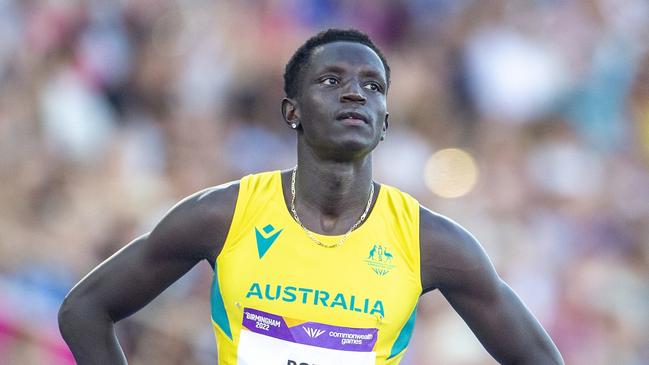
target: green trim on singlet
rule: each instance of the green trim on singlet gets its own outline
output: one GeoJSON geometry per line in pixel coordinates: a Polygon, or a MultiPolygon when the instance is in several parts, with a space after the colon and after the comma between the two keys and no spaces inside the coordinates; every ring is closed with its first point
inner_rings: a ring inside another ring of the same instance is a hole
{"type": "Polygon", "coordinates": [[[401,353],[404,349],[405,350],[412,336],[415,323],[417,306],[416,305],[406,323],[400,332],[396,340],[391,349],[388,359],[390,359],[401,353]]]}
{"type": "Polygon", "coordinates": [[[230,326],[222,295],[219,287],[218,276],[218,268],[215,262],[213,281],[212,283],[211,296],[211,315],[213,322],[217,324],[224,333],[232,340],[232,335],[230,326]]]}

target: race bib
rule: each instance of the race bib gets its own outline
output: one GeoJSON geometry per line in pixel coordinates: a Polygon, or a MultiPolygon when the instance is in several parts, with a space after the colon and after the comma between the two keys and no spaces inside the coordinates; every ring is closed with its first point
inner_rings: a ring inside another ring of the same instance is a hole
{"type": "Polygon", "coordinates": [[[353,328],[336,326],[313,322],[306,322],[280,316],[249,308],[244,308],[242,329],[240,335],[237,354],[239,365],[375,365],[376,354],[373,350],[377,339],[378,328],[353,328]]]}

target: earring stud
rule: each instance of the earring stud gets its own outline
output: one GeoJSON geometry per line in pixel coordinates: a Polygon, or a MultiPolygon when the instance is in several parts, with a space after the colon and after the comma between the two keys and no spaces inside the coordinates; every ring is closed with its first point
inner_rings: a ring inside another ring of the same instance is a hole
{"type": "Polygon", "coordinates": [[[291,128],[295,129],[297,126],[297,124],[296,123],[292,123],[291,126],[291,128]]]}

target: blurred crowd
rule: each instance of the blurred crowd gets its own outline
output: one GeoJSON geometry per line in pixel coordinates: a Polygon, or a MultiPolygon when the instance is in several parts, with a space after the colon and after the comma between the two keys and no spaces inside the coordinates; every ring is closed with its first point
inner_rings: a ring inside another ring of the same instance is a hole
{"type": "MultiPolygon", "coordinates": [[[[375,179],[408,191],[428,207],[463,224],[481,241],[502,277],[515,289],[556,342],[568,364],[649,364],[649,32],[649,3],[645,0],[413,0],[211,1],[129,0],[113,1],[3,0],[0,7],[0,364],[71,364],[75,363],[58,332],[56,314],[64,295],[83,275],[139,234],[149,231],[175,202],[197,190],[236,179],[251,172],[290,168],[295,164],[295,135],[282,121],[280,110],[284,66],[297,47],[315,32],[329,27],[358,28],[368,33],[384,51],[393,71],[389,94],[390,130],[374,155],[375,179]],[[477,185],[467,195],[452,199],[436,196],[424,182],[425,163],[434,152],[447,147],[459,148],[473,155],[479,170],[477,185]]],[[[210,266],[203,262],[138,314],[117,324],[120,341],[133,364],[216,364],[216,354],[209,313],[210,266]]],[[[478,365],[495,363],[437,291],[421,299],[415,332],[404,364],[478,365]]]]}

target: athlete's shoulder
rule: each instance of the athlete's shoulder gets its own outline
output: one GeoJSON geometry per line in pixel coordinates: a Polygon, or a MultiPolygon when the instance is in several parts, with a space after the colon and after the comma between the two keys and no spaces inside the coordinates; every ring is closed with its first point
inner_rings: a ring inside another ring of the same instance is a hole
{"type": "Polygon", "coordinates": [[[454,275],[475,271],[490,263],[482,246],[464,227],[447,217],[432,211],[424,206],[420,206],[420,243],[423,287],[430,289],[442,285],[454,275]]]}
{"type": "Polygon", "coordinates": [[[419,207],[420,205],[417,199],[412,196],[408,193],[388,184],[380,183],[380,189],[379,193],[381,198],[383,201],[382,207],[389,210],[393,216],[400,220],[405,220],[416,226],[419,225],[418,218],[419,220],[419,207]]]}
{"type": "Polygon", "coordinates": [[[235,207],[240,203],[245,205],[245,200],[249,200],[252,194],[262,192],[275,183],[279,175],[279,171],[266,171],[247,175],[238,180],[232,181],[219,185],[206,188],[187,197],[177,204],[177,208],[194,218],[213,224],[221,223],[229,227],[233,217],[235,207]]]}
{"type": "Polygon", "coordinates": [[[402,190],[397,187],[387,184],[379,182],[379,185],[386,195],[397,197],[397,196],[405,200],[407,200],[413,202],[417,202],[417,204],[419,204],[416,198],[415,198],[410,194],[402,190]]]}
{"type": "Polygon", "coordinates": [[[173,209],[190,215],[194,217],[203,217],[209,220],[226,214],[229,209],[234,207],[240,188],[241,180],[237,180],[215,186],[212,186],[196,192],[188,196],[179,202],[173,209]]]}
{"type": "Polygon", "coordinates": [[[157,242],[163,253],[208,259],[211,263],[220,251],[228,231],[236,203],[240,182],[235,181],[207,188],[190,195],[179,202],[172,208],[150,234],[149,239],[153,242],[157,242]]]}

